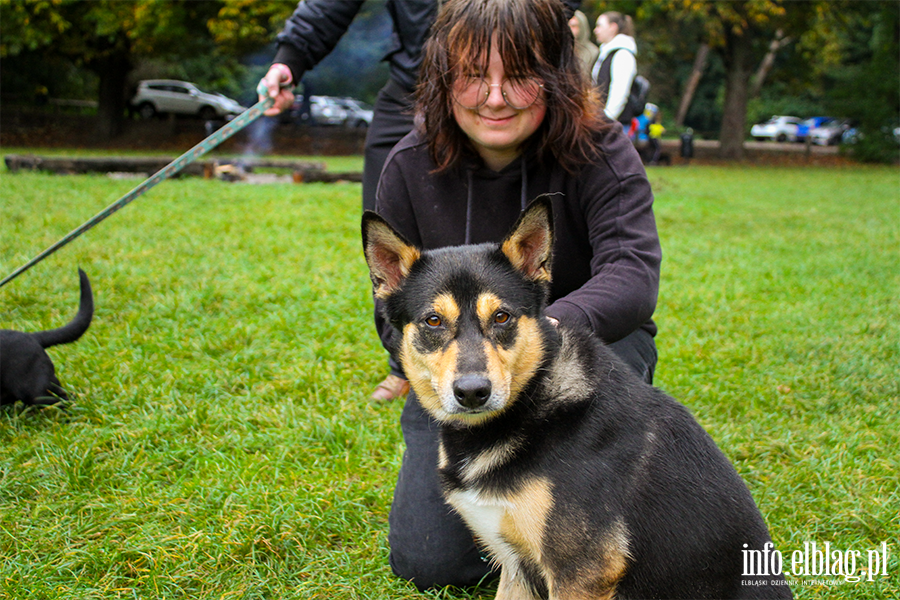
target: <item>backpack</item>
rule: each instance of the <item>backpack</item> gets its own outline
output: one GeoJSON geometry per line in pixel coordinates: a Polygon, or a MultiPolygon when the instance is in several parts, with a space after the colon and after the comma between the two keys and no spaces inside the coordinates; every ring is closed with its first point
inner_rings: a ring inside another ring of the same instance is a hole
{"type": "MultiPolygon", "coordinates": [[[[643,113],[648,97],[651,85],[649,81],[644,77],[640,75],[636,75],[632,83],[628,98],[618,120],[627,126],[630,125],[632,118],[639,116],[643,113]]],[[[612,57],[622,48],[618,48],[611,51],[605,58],[595,81],[596,84],[606,88],[603,92],[608,91],[609,81],[609,74],[612,57]]]]}
{"type": "Polygon", "coordinates": [[[628,99],[623,113],[630,113],[632,117],[640,116],[644,111],[648,98],[651,85],[649,81],[644,77],[640,75],[636,75],[632,84],[628,99]]]}

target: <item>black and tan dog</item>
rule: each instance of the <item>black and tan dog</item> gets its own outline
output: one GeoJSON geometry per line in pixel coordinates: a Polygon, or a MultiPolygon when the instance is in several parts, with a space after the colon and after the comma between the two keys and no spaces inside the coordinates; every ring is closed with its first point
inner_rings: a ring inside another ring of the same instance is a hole
{"type": "Polygon", "coordinates": [[[0,404],[12,404],[18,400],[27,405],[49,405],[68,398],[55,373],[54,366],[45,349],[52,346],[74,342],[86,332],[92,320],[94,307],[91,286],[85,273],[79,268],[80,286],[80,308],[73,320],[63,327],[51,330],[29,333],[10,330],[0,330],[0,404]]]}
{"type": "Polygon", "coordinates": [[[767,528],[745,484],[708,435],[681,404],[641,380],[589,334],[553,325],[543,314],[551,276],[552,210],[549,201],[538,199],[525,212],[504,242],[421,251],[407,243],[385,220],[370,212],[363,217],[364,248],[375,290],[400,341],[399,357],[422,406],[441,424],[439,469],[446,498],[503,568],[497,598],[515,600],[539,598],[582,600],[608,598],[791,598],[782,575],[750,576],[744,571],[772,573],[746,557],[770,556],[771,543],[767,528]]]}

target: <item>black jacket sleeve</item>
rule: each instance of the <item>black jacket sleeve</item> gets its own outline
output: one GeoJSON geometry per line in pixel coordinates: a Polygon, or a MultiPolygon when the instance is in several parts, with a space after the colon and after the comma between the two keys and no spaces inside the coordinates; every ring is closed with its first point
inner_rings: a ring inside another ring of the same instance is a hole
{"type": "Polygon", "coordinates": [[[300,2],[292,15],[287,21],[283,30],[277,37],[278,49],[273,62],[286,64],[291,70],[295,84],[299,82],[305,72],[311,69],[329,54],[349,27],[365,0],[305,0],[300,2]]]}

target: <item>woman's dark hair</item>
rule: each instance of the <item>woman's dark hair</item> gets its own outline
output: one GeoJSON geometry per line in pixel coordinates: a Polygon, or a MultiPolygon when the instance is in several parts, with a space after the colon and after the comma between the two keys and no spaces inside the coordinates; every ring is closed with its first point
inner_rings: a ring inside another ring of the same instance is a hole
{"type": "Polygon", "coordinates": [[[455,166],[466,151],[471,149],[468,139],[454,119],[452,89],[455,78],[473,70],[486,72],[494,34],[506,75],[532,76],[542,80],[547,111],[543,122],[532,137],[538,139],[538,151],[542,156],[549,152],[569,171],[597,157],[594,134],[609,126],[602,118],[595,90],[584,75],[574,51],[574,43],[564,6],[560,0],[449,0],[442,7],[425,46],[416,97],[416,109],[430,152],[439,172],[455,166]]]}
{"type": "Polygon", "coordinates": [[[609,11],[602,14],[601,16],[605,16],[609,22],[617,25],[618,29],[618,33],[634,37],[635,35],[635,31],[633,21],[631,17],[620,12],[613,11],[609,11]]]}

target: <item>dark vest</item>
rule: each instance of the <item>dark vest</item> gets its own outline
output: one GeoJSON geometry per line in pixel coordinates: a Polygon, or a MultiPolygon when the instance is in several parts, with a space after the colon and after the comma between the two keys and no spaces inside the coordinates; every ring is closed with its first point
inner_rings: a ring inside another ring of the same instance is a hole
{"type": "MultiPolygon", "coordinates": [[[[608,96],[611,80],[611,62],[616,53],[620,50],[628,51],[623,48],[619,48],[613,50],[606,56],[601,64],[596,80],[594,81],[604,105],[608,96]]],[[[630,126],[632,119],[634,116],[627,101],[618,118],[619,122],[624,124],[626,127],[630,126]]]]}

